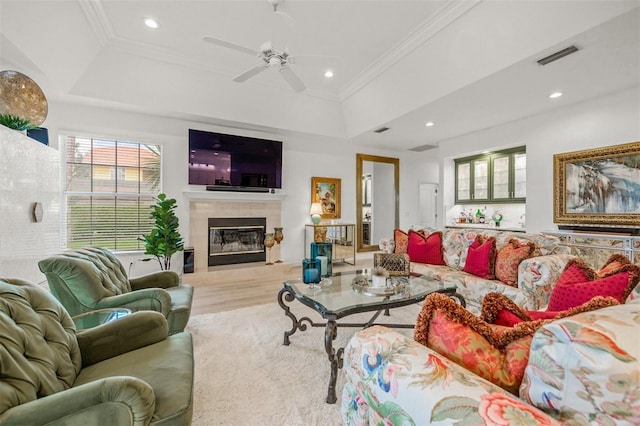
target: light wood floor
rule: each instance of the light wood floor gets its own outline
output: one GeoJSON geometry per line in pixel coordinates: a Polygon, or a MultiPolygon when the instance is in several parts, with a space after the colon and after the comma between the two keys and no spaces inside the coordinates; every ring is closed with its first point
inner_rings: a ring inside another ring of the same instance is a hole
{"type": "MultiPolygon", "coordinates": [[[[282,263],[271,265],[265,265],[261,262],[242,265],[234,265],[210,267],[206,270],[183,275],[183,283],[194,286],[194,297],[191,315],[195,315],[232,310],[257,305],[276,302],[277,293],[282,287],[285,280],[301,277],[301,266],[282,263]]],[[[334,272],[346,271],[371,267],[373,260],[369,257],[357,260],[355,266],[341,262],[335,262],[332,267],[334,272]]]]}

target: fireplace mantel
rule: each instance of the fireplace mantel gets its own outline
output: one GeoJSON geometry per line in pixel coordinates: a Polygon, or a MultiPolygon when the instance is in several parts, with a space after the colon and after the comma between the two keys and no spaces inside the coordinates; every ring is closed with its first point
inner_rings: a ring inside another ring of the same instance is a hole
{"type": "Polygon", "coordinates": [[[285,199],[287,195],[280,191],[273,193],[234,192],[220,191],[210,191],[202,190],[188,189],[183,191],[183,195],[187,198],[193,200],[217,200],[240,201],[280,201],[285,199]]]}

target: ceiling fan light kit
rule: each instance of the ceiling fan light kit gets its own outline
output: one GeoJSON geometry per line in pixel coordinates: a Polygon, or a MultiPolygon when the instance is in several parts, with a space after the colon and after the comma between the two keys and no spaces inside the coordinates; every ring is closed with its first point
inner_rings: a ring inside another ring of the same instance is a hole
{"type": "Polygon", "coordinates": [[[286,49],[282,51],[275,49],[270,41],[264,42],[257,51],[225,40],[210,36],[204,36],[202,40],[219,46],[228,48],[257,57],[261,60],[261,64],[253,67],[233,78],[234,82],[243,82],[255,76],[261,72],[271,67],[278,67],[284,79],[296,93],[303,91],[306,87],[302,81],[289,66],[295,63],[294,58],[286,49]]]}
{"type": "MultiPolygon", "coordinates": [[[[204,36],[202,40],[223,47],[231,49],[258,57],[261,63],[234,77],[233,81],[241,83],[257,75],[263,71],[271,67],[276,67],[283,78],[295,92],[302,92],[306,87],[304,83],[295,73],[289,65],[295,64],[294,57],[285,49],[281,51],[274,48],[271,41],[266,41],[260,45],[259,50],[255,50],[241,45],[211,36],[204,36]]],[[[285,0],[267,0],[273,7],[274,13],[281,13],[276,9],[285,0]]]]}

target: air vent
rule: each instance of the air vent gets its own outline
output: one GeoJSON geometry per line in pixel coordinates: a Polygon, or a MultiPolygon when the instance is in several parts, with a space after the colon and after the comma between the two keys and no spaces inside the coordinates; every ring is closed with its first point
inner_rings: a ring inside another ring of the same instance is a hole
{"type": "Polygon", "coordinates": [[[426,144],[426,145],[419,146],[412,148],[409,149],[409,151],[420,152],[426,151],[431,149],[438,148],[438,146],[426,144]]]}
{"type": "Polygon", "coordinates": [[[541,65],[545,65],[555,61],[576,52],[580,49],[573,45],[563,49],[537,61],[541,65]]]}
{"type": "Polygon", "coordinates": [[[383,127],[379,128],[373,131],[376,133],[382,133],[390,129],[387,127],[383,127]]]}

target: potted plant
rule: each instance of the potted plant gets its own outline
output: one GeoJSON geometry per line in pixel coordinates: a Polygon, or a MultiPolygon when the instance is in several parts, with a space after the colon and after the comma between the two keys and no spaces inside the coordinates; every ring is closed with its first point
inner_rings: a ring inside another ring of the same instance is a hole
{"type": "MultiPolygon", "coordinates": [[[[172,257],[175,253],[183,250],[184,246],[183,240],[178,230],[179,226],[179,221],[174,211],[177,206],[175,199],[167,198],[164,193],[160,193],[157,197],[155,204],[151,206],[151,211],[150,216],[154,221],[154,227],[148,235],[142,237],[138,239],[145,242],[145,254],[154,256],[160,265],[161,270],[170,270],[172,257]]],[[[152,258],[141,259],[145,261],[151,260],[152,258]]]]}
{"type": "Polygon", "coordinates": [[[30,121],[11,114],[0,114],[0,124],[14,130],[23,131],[34,129],[38,128],[38,126],[33,125],[30,121]]]}

